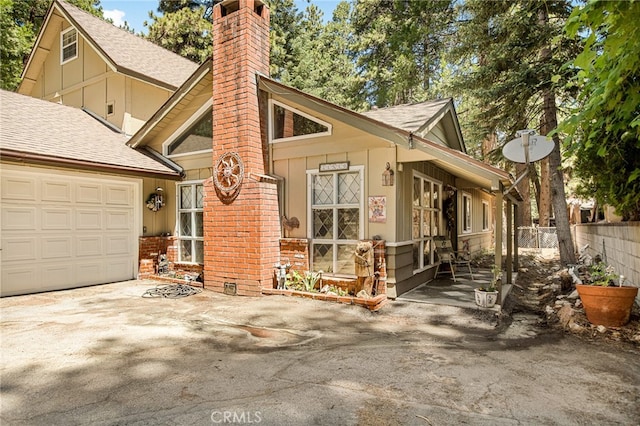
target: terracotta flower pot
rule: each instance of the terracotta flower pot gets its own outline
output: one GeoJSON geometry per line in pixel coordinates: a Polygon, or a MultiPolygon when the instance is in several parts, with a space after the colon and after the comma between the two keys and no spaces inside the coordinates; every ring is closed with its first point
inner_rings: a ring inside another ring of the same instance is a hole
{"type": "Polygon", "coordinates": [[[629,322],[631,310],[636,296],[638,292],[638,288],[625,286],[619,287],[608,287],[588,285],[575,285],[583,304],[587,318],[593,325],[602,325],[610,327],[618,327],[624,325],[629,322]]]}

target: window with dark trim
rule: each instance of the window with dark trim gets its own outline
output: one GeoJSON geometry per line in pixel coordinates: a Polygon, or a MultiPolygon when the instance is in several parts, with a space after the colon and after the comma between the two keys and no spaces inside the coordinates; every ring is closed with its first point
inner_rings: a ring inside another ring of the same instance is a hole
{"type": "Polygon", "coordinates": [[[462,220],[463,224],[463,232],[468,233],[472,231],[472,199],[470,194],[463,193],[463,210],[462,214],[463,214],[462,220]]]}

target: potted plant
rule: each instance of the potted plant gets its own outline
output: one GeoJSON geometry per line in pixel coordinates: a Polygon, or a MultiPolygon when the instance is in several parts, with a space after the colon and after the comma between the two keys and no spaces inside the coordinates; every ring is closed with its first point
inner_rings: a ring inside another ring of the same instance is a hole
{"type": "Polygon", "coordinates": [[[475,300],[477,305],[481,307],[487,307],[489,308],[494,306],[497,300],[498,296],[498,284],[501,280],[502,272],[495,264],[492,269],[492,275],[493,275],[491,283],[487,286],[482,286],[475,289],[475,300]]]}
{"type": "Polygon", "coordinates": [[[587,318],[592,324],[613,327],[622,326],[629,322],[631,310],[638,292],[638,287],[624,286],[624,276],[615,274],[613,267],[600,261],[589,266],[584,281],[575,284],[584,308],[587,318]]]}

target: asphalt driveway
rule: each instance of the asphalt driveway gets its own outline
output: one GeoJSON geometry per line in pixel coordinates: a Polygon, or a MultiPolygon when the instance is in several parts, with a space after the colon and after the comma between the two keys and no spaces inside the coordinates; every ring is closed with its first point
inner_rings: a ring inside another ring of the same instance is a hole
{"type": "Polygon", "coordinates": [[[393,302],[376,314],[362,308],[280,296],[245,298],[221,295],[207,291],[182,299],[148,299],[140,296],[155,284],[140,280],[80,289],[0,299],[2,364],[0,421],[3,425],[98,424],[294,424],[433,425],[466,423],[479,424],[637,424],[640,417],[640,354],[633,348],[615,348],[587,343],[536,327],[536,317],[518,315],[509,327],[496,327],[495,314],[409,302],[393,302]]]}

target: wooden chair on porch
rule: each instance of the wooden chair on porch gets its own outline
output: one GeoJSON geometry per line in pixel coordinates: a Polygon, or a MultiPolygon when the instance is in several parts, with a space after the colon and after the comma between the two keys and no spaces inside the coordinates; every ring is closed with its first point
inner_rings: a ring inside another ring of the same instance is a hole
{"type": "Polygon", "coordinates": [[[471,265],[471,255],[468,246],[468,241],[465,243],[466,247],[461,250],[455,251],[450,240],[442,237],[434,240],[435,249],[439,262],[437,266],[435,277],[439,274],[450,273],[455,283],[456,281],[456,268],[460,266],[467,267],[472,281],[474,280],[471,265]],[[441,264],[449,264],[449,270],[440,270],[441,264]]]}

